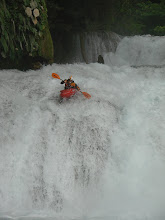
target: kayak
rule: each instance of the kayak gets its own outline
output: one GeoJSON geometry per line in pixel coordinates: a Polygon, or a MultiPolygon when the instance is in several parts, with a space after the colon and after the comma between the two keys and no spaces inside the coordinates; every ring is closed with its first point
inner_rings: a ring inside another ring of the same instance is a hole
{"type": "Polygon", "coordinates": [[[60,93],[60,97],[63,98],[69,98],[73,96],[77,91],[77,89],[70,88],[70,89],[61,90],[60,93]]]}

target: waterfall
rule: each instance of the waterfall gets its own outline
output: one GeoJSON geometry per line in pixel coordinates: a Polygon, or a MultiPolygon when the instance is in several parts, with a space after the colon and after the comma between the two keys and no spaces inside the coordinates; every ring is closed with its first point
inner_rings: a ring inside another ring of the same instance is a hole
{"type": "Polygon", "coordinates": [[[134,66],[138,67],[139,66],[161,66],[165,65],[165,37],[147,36],[136,36],[132,37],[125,37],[119,44],[115,53],[113,52],[108,53],[104,55],[105,62],[110,65],[120,66],[125,65],[134,66]]]}
{"type": "Polygon", "coordinates": [[[55,47],[55,62],[64,63],[79,63],[83,62],[87,63],[96,62],[98,61],[98,56],[100,55],[104,56],[103,55],[108,52],[115,52],[117,46],[121,39],[122,38],[118,35],[112,32],[84,32],[80,33],[68,33],[58,34],[57,32],[57,39],[54,43],[55,47]]]}
{"type": "Polygon", "coordinates": [[[107,220],[165,220],[164,208],[165,200],[165,192],[164,188],[165,182],[164,172],[165,168],[165,140],[164,136],[165,124],[165,101],[164,96],[165,92],[164,37],[137,36],[120,39],[114,34],[114,41],[120,41],[118,45],[109,40],[110,36],[105,34],[105,42],[102,35],[92,33],[91,35],[85,34],[81,38],[81,45],[79,35],[75,36],[74,56],[69,57],[81,60],[85,59],[89,64],[84,63],[66,64],[55,64],[46,66],[36,71],[31,70],[24,72],[16,70],[0,70],[0,220],[107,220]],[[72,75],[73,79],[83,91],[91,94],[91,99],[86,99],[80,92],[69,100],[60,100],[59,95],[64,86],[60,84],[61,80],[50,77],[53,72],[59,74],[61,79],[65,79],[72,75]],[[96,63],[98,53],[104,56],[105,65],[96,63]],[[83,47],[83,54],[79,52],[83,47]]]}

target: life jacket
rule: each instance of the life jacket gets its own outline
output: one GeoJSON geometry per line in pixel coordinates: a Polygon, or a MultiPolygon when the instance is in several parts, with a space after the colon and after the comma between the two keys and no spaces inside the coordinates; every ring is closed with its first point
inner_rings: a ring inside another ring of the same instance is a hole
{"type": "Polygon", "coordinates": [[[76,85],[78,84],[74,83],[74,81],[70,79],[68,79],[65,83],[65,89],[74,88],[78,90],[80,90],[80,88],[76,85]]]}

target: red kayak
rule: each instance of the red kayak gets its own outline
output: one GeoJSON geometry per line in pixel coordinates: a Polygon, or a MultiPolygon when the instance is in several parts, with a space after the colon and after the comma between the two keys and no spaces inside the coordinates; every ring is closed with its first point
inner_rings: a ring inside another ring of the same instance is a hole
{"type": "Polygon", "coordinates": [[[69,98],[73,96],[77,91],[77,89],[70,88],[70,89],[61,90],[60,92],[61,92],[60,96],[62,97],[60,98],[69,98]]]}

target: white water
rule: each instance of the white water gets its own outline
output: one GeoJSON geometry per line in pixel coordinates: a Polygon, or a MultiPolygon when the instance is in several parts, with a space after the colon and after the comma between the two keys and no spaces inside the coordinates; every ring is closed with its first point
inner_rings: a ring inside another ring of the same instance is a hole
{"type": "Polygon", "coordinates": [[[165,42],[165,37],[161,37],[141,36],[136,36],[134,37],[125,37],[120,44],[119,44],[115,54],[113,53],[109,53],[105,55],[106,64],[107,63],[117,66],[129,65],[132,66],[160,66],[165,65],[165,50],[164,46],[165,42]]]}
{"type": "Polygon", "coordinates": [[[165,58],[164,54],[165,48],[165,37],[153,38],[156,43],[152,44],[152,37],[138,37],[122,39],[116,55],[105,55],[106,65],[94,63],[90,64],[56,65],[48,66],[38,71],[28,71],[24,73],[16,70],[8,70],[0,71],[0,219],[67,219],[118,220],[165,220],[164,206],[165,202],[165,192],[164,188],[165,182],[165,139],[164,135],[165,127],[165,120],[164,116],[165,108],[165,58]],[[59,103],[59,92],[63,87],[58,80],[51,78],[51,72],[56,72],[63,78],[72,76],[81,89],[91,94],[92,98],[88,100],[80,94],[70,100],[59,103]],[[138,49],[138,45],[147,45],[150,50],[155,52],[156,45],[161,45],[153,61],[155,66],[150,67],[151,53],[145,54],[143,60],[139,55],[137,63],[129,60],[137,58],[135,51],[141,51],[143,47],[138,49]],[[124,65],[119,61],[125,57],[124,65]],[[129,65],[137,65],[142,67],[133,67],[129,65]],[[132,52],[128,52],[131,44],[132,52]],[[132,41],[138,43],[132,45],[132,41]]]}

